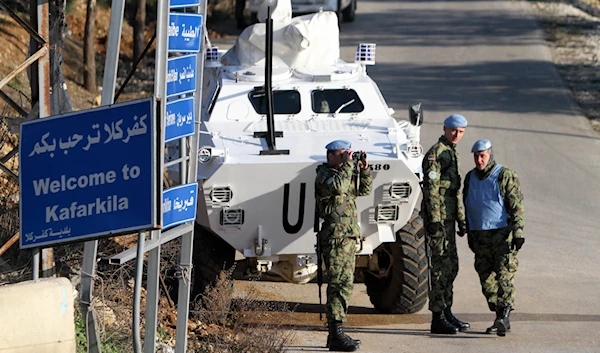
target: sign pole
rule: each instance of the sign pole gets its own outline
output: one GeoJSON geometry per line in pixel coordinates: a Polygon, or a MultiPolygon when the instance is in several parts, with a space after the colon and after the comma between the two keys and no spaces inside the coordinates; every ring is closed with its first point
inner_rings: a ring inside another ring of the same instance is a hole
{"type": "MultiPolygon", "coordinates": [[[[158,315],[159,296],[160,252],[160,241],[158,246],[148,252],[147,275],[146,308],[146,319],[144,343],[144,353],[154,353],[156,344],[156,334],[158,315]]],[[[167,35],[169,0],[158,0],[157,7],[157,28],[156,32],[157,38],[155,59],[155,86],[154,97],[160,102],[159,106],[160,112],[158,116],[160,120],[160,126],[163,126],[166,97],[165,92],[166,88],[165,83],[167,56],[167,35]]],[[[162,181],[163,170],[164,136],[164,128],[158,130],[160,134],[158,160],[160,178],[159,183],[160,194],[162,199],[163,182],[162,181]]],[[[160,239],[161,235],[161,230],[150,232],[150,239],[160,239]]]]}
{"type": "MultiPolygon", "coordinates": [[[[97,240],[85,242],[83,259],[82,263],[80,304],[87,334],[88,353],[101,353],[99,333],[96,328],[96,318],[93,311],[90,310],[93,297],[93,278],[95,274],[95,270],[98,242],[97,240]]],[[[114,93],[116,84],[119,50],[124,12],[125,0],[112,0],[110,22],[105,68],[103,79],[102,101],[102,105],[108,105],[114,103],[114,93]]]]}

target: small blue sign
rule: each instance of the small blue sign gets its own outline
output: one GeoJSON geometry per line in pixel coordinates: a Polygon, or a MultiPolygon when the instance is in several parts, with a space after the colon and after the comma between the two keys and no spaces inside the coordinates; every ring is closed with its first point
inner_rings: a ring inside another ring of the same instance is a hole
{"type": "Polygon", "coordinates": [[[163,228],[170,227],[179,224],[194,220],[196,215],[197,192],[198,184],[196,183],[191,183],[189,184],[181,185],[163,191],[163,202],[162,206],[163,216],[163,228]]]}
{"type": "Polygon", "coordinates": [[[200,49],[202,34],[202,22],[203,16],[198,14],[171,13],[169,17],[168,36],[168,52],[198,52],[200,49]]]}
{"type": "Polygon", "coordinates": [[[167,97],[193,92],[196,90],[196,73],[197,69],[196,64],[197,57],[196,54],[192,54],[184,56],[171,58],[168,59],[167,68],[167,80],[166,84],[167,88],[167,97]]]}
{"type": "Polygon", "coordinates": [[[170,7],[173,8],[191,7],[196,6],[200,6],[200,1],[198,0],[171,0],[170,3],[170,7]]]}
{"type": "Polygon", "coordinates": [[[156,132],[154,114],[154,100],[151,98],[26,122],[21,125],[19,159],[21,233],[20,244],[22,249],[46,246],[65,242],[80,241],[134,231],[158,228],[158,222],[156,152],[156,132]]]}
{"type": "Polygon", "coordinates": [[[194,97],[187,98],[167,103],[166,107],[165,136],[165,142],[171,141],[176,139],[194,134],[194,122],[195,118],[194,109],[194,97]]]}

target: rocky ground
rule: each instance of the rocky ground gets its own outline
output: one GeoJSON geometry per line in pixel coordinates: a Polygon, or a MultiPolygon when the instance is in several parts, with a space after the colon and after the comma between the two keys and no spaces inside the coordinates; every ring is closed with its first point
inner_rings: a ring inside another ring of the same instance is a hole
{"type": "Polygon", "coordinates": [[[552,53],[553,59],[565,83],[572,93],[583,114],[589,118],[591,126],[600,134],[600,72],[599,68],[600,52],[600,0],[575,0],[573,1],[540,1],[532,2],[536,14],[552,53]]]}

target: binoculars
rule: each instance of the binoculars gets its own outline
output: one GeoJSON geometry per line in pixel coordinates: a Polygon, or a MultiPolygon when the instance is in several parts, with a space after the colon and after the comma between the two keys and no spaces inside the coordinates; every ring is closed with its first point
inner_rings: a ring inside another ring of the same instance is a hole
{"type": "Polygon", "coordinates": [[[362,151],[357,151],[353,153],[352,158],[355,163],[359,161],[364,161],[367,159],[367,155],[366,152],[362,151]]]}

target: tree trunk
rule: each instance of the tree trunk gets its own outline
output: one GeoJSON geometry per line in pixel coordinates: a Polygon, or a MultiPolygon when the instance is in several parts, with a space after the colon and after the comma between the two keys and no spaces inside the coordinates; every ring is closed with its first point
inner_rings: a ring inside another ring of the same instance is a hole
{"type": "MultiPolygon", "coordinates": [[[[49,0],[49,34],[50,76],[50,82],[51,90],[50,95],[51,115],[55,115],[70,112],[72,109],[70,98],[62,71],[63,58],[62,53],[62,48],[64,48],[67,29],[66,14],[66,0],[49,0]]],[[[26,118],[22,119],[13,119],[9,121],[10,130],[15,133],[19,133],[19,124],[25,121],[36,119],[39,117],[38,99],[39,101],[38,71],[37,61],[27,69],[27,73],[30,81],[31,93],[31,110],[26,118]]],[[[37,5],[36,1],[30,1],[30,23],[33,28],[37,30],[38,26],[37,21],[37,5]]],[[[39,49],[36,40],[30,39],[29,48],[29,56],[39,49]]]]}
{"type": "Polygon", "coordinates": [[[95,24],[96,4],[96,0],[87,0],[87,10],[84,34],[84,49],[83,53],[84,69],[84,88],[89,91],[95,93],[97,88],[96,85],[96,76],[95,53],[95,24]]]}
{"type": "Polygon", "coordinates": [[[50,52],[50,75],[52,91],[51,92],[51,109],[52,115],[61,114],[72,111],[72,107],[70,98],[62,71],[63,58],[62,53],[62,48],[64,48],[67,29],[66,14],[66,4],[67,0],[52,0],[50,3],[50,43],[52,44],[50,52]]]}
{"type": "MultiPolygon", "coordinates": [[[[138,0],[136,6],[136,12],[134,24],[133,28],[134,32],[133,45],[133,61],[137,60],[141,55],[146,45],[145,35],[144,35],[146,16],[146,0],[138,0]]],[[[144,61],[142,60],[139,65],[139,67],[143,67],[144,61]]]]}

